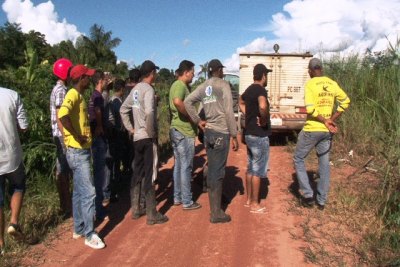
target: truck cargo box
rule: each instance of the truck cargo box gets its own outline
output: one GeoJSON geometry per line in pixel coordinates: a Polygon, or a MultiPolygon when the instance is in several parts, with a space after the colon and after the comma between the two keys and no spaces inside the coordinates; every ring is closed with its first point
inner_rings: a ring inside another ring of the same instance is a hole
{"type": "Polygon", "coordinates": [[[240,71],[239,93],[240,95],[245,91],[247,87],[253,83],[253,69],[256,64],[262,63],[268,68],[274,70],[268,74],[268,84],[266,88],[268,92],[268,96],[270,105],[271,120],[272,132],[289,132],[295,130],[301,130],[306,120],[306,110],[304,104],[304,85],[309,80],[308,67],[308,63],[312,56],[310,53],[298,54],[289,54],[273,53],[269,54],[255,53],[240,53],[240,71]]]}

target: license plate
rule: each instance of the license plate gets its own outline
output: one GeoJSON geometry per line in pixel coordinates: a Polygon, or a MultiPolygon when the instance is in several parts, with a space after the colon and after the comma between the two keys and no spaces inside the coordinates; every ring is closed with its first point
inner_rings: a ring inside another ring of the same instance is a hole
{"type": "Polygon", "coordinates": [[[274,126],[282,126],[282,119],[280,118],[271,118],[271,125],[274,126]]]}

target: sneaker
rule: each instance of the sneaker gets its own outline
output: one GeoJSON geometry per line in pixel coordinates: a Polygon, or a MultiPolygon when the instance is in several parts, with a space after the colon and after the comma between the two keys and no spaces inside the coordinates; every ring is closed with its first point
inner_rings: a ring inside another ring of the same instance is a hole
{"type": "Polygon", "coordinates": [[[317,208],[322,211],[324,210],[325,206],[325,205],[317,203],[317,208]]]}
{"type": "Polygon", "coordinates": [[[191,210],[198,209],[202,207],[199,203],[195,202],[194,201],[191,205],[184,207],[186,206],[183,206],[183,210],[191,210]]]}
{"type": "Polygon", "coordinates": [[[307,198],[301,198],[301,203],[304,207],[308,208],[312,208],[313,207],[315,203],[313,197],[309,197],[307,198]]]}
{"type": "Polygon", "coordinates": [[[101,249],[105,247],[105,245],[98,235],[95,233],[93,233],[90,237],[85,239],[85,245],[86,245],[94,249],[101,249]]]}
{"type": "Polygon", "coordinates": [[[85,236],[83,234],[79,234],[75,232],[73,232],[72,238],[76,240],[81,238],[85,236]]]}
{"type": "Polygon", "coordinates": [[[174,206],[178,206],[182,204],[182,202],[180,201],[174,201],[174,206]]]}
{"type": "Polygon", "coordinates": [[[7,230],[7,233],[14,238],[19,240],[23,239],[23,234],[21,229],[19,225],[17,224],[13,224],[11,222],[7,230]]]}

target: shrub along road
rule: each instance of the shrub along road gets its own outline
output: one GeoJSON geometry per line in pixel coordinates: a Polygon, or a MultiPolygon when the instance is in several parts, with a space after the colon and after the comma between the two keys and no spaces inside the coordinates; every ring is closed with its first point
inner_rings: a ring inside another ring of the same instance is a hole
{"type": "Polygon", "coordinates": [[[210,224],[209,219],[208,193],[202,193],[202,168],[205,152],[198,145],[194,165],[194,179],[193,186],[194,196],[203,207],[197,210],[183,211],[181,206],[172,206],[172,176],[173,158],[169,159],[160,169],[157,197],[159,202],[158,208],[170,218],[169,222],[161,225],[147,226],[145,216],[137,220],[131,220],[129,208],[129,197],[126,189],[119,202],[111,204],[110,220],[102,222],[96,229],[108,247],[102,250],[94,250],[84,245],[84,239],[72,240],[72,219],[68,220],[63,224],[41,244],[31,247],[23,264],[45,266],[214,266],[308,266],[301,250],[307,245],[302,241],[293,239],[292,236],[298,235],[301,231],[300,227],[301,217],[287,211],[291,205],[288,201],[295,197],[288,191],[293,182],[293,166],[290,154],[285,147],[275,146],[271,147],[269,180],[272,184],[262,193],[267,196],[265,202],[267,214],[252,214],[244,205],[246,199],[244,187],[244,181],[246,166],[246,147],[241,143],[238,152],[230,151],[226,172],[224,191],[225,201],[229,203],[226,212],[232,216],[232,222],[225,224],[210,224]]]}

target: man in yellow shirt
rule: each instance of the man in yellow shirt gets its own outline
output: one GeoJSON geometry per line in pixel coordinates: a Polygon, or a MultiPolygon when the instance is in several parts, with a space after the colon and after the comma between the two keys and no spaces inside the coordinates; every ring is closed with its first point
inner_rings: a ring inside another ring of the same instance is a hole
{"type": "Polygon", "coordinates": [[[350,104],[350,100],[346,94],[335,81],[323,75],[322,63],[318,58],[314,58],[309,61],[308,71],[311,78],[305,85],[305,103],[307,111],[307,119],[302,131],[299,134],[296,148],[294,156],[294,162],[299,186],[303,196],[302,201],[303,206],[310,208],[314,206],[314,193],[309,181],[305,166],[305,159],[311,150],[315,147],[317,152],[320,178],[317,187],[317,194],[316,198],[318,207],[322,211],[326,203],[329,190],[330,178],[330,172],[329,153],[331,148],[332,136],[339,130],[335,121],[350,104]],[[336,112],[332,115],[335,106],[337,106],[336,112]]]}
{"type": "Polygon", "coordinates": [[[71,69],[70,76],[73,86],[66,95],[58,114],[59,119],[63,125],[64,137],[64,141],[67,148],[66,157],[73,174],[73,213],[74,229],[73,238],[76,239],[85,236],[85,245],[95,249],[100,249],[106,246],[94,230],[95,198],[95,191],[93,178],[91,174],[90,161],[91,156],[90,149],[92,143],[91,138],[87,107],[83,94],[90,84],[90,78],[96,70],[90,69],[83,65],[76,65],[71,69]]]}

